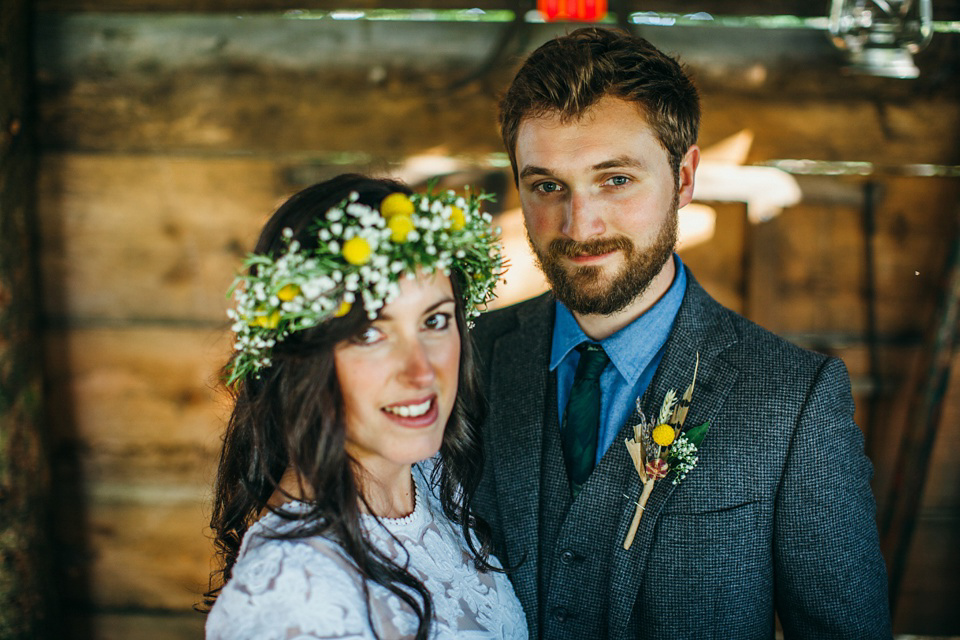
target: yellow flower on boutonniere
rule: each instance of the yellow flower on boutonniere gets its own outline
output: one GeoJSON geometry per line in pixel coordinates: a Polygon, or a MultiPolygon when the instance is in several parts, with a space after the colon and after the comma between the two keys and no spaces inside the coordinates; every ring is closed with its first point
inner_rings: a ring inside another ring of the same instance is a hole
{"type": "Polygon", "coordinates": [[[634,426],[634,438],[625,440],[626,447],[643,485],[640,497],[636,504],[636,510],[623,544],[625,550],[629,549],[637,532],[642,515],[656,481],[673,472],[673,484],[679,484],[696,465],[698,461],[697,451],[710,426],[708,422],[682,433],[682,428],[690,406],[695,385],[699,363],[699,353],[695,365],[693,379],[682,396],[678,401],[675,390],[670,390],[666,395],[657,420],[649,423],[640,407],[640,398],[637,398],[637,408],[640,415],[640,422],[634,426]]]}

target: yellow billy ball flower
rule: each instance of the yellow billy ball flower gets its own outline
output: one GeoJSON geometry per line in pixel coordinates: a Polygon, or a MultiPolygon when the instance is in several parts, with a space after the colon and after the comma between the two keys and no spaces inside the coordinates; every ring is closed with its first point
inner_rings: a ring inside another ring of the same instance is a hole
{"type": "Polygon", "coordinates": [[[389,219],[397,215],[404,215],[409,216],[413,214],[414,210],[414,206],[408,195],[398,192],[389,194],[381,203],[380,208],[381,215],[385,218],[389,219]]]}
{"type": "Polygon", "coordinates": [[[263,328],[270,329],[274,329],[278,326],[280,318],[280,314],[277,310],[267,315],[260,315],[255,318],[255,324],[263,328]]]}
{"type": "Polygon", "coordinates": [[[389,218],[388,225],[391,231],[391,240],[396,243],[402,243],[407,241],[408,236],[414,229],[414,224],[411,216],[404,214],[396,214],[389,218]]]}
{"type": "Polygon", "coordinates": [[[451,209],[451,229],[455,231],[462,231],[466,225],[466,220],[464,212],[461,208],[454,206],[451,209]]]}
{"type": "Polygon", "coordinates": [[[336,311],[334,312],[333,317],[336,318],[342,317],[348,314],[352,307],[352,303],[342,299],[336,311]]]}
{"type": "Polygon", "coordinates": [[[296,298],[296,297],[300,292],[300,288],[294,284],[287,284],[277,292],[277,297],[282,301],[290,301],[296,298]]]}
{"type": "Polygon", "coordinates": [[[666,424],[662,424],[653,429],[652,437],[655,443],[661,446],[668,446],[673,443],[675,436],[674,428],[666,424]]]}
{"type": "Polygon", "coordinates": [[[359,236],[355,236],[346,242],[343,247],[342,254],[345,260],[349,263],[356,266],[363,265],[369,261],[373,250],[367,240],[359,236]]]}

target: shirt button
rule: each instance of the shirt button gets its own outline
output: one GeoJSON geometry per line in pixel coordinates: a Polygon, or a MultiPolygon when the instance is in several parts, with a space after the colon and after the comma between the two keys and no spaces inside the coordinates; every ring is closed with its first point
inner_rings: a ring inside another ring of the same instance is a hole
{"type": "Polygon", "coordinates": [[[563,607],[555,607],[552,612],[552,616],[556,621],[560,622],[564,622],[568,619],[569,615],[567,610],[563,607]]]}
{"type": "Polygon", "coordinates": [[[571,550],[567,549],[562,551],[560,555],[560,559],[561,563],[565,565],[569,565],[573,563],[576,558],[576,554],[571,550]]]}

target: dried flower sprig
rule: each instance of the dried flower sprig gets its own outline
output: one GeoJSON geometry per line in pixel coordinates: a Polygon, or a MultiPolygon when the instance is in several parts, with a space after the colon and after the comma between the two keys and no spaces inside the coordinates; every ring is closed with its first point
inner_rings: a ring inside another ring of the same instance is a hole
{"type": "Polygon", "coordinates": [[[636,503],[636,510],[623,544],[625,551],[631,547],[647,502],[653,490],[656,481],[673,472],[673,484],[679,484],[698,463],[698,449],[709,428],[709,422],[682,432],[694,391],[699,364],[699,353],[695,363],[693,378],[682,397],[678,400],[675,390],[668,390],[656,421],[648,422],[637,397],[637,408],[640,420],[634,427],[634,438],[625,440],[625,445],[643,485],[640,496],[636,503]]]}

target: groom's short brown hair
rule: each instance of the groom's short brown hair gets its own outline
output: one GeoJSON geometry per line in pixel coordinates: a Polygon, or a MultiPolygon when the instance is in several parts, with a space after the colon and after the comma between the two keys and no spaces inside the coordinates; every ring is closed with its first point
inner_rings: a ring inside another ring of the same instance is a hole
{"type": "Polygon", "coordinates": [[[500,103],[499,123],[502,137],[511,160],[515,182],[518,178],[516,145],[519,128],[525,118],[558,113],[563,120],[575,120],[601,98],[608,95],[635,103],[655,132],[660,143],[668,153],[675,175],[690,145],[696,144],[700,119],[699,97],[696,89],[682,66],[643,38],[617,30],[586,27],[548,41],[532,53],[521,67],[500,103]]]}

